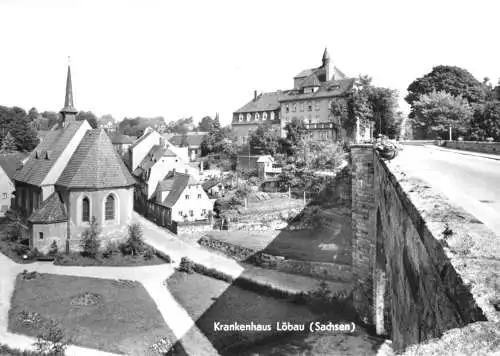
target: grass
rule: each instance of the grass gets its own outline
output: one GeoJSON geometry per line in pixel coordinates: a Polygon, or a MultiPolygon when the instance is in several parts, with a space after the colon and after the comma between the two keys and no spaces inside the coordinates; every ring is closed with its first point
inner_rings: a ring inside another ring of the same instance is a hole
{"type": "Polygon", "coordinates": [[[130,255],[123,255],[120,253],[115,253],[106,258],[101,255],[94,258],[86,257],[77,252],[72,252],[68,254],[61,254],[55,259],[54,264],[68,266],[139,266],[156,265],[169,263],[169,259],[162,258],[156,254],[147,260],[144,256],[138,255],[134,256],[130,255]]]}
{"type": "Polygon", "coordinates": [[[302,333],[284,334],[276,331],[276,322],[306,323],[319,319],[322,315],[314,312],[306,306],[297,304],[283,299],[276,299],[256,292],[243,289],[237,286],[196,273],[192,274],[177,272],[168,281],[168,288],[176,299],[185,309],[200,329],[208,338],[221,355],[238,354],[250,345],[283,337],[297,338],[302,333]],[[272,331],[255,331],[251,332],[239,331],[231,331],[223,332],[214,330],[214,322],[219,322],[223,324],[240,323],[247,323],[251,322],[263,324],[272,324],[272,331]]]}
{"type": "Polygon", "coordinates": [[[1,237],[0,238],[0,252],[4,255],[9,258],[13,261],[17,263],[24,264],[36,262],[36,259],[30,259],[24,260],[21,255],[19,255],[16,251],[16,246],[22,245],[18,242],[13,242],[5,240],[1,237]]]}
{"type": "Polygon", "coordinates": [[[45,274],[37,274],[35,279],[24,280],[20,274],[17,278],[9,313],[9,331],[16,333],[36,337],[39,331],[36,326],[31,327],[19,322],[19,316],[24,311],[31,313],[38,313],[42,320],[57,320],[66,337],[71,338],[71,343],[80,346],[97,349],[109,352],[137,355],[144,355],[147,349],[162,338],[167,338],[173,345],[176,341],[175,337],[165,323],[154,302],[142,285],[137,282],[127,281],[119,281],[91,278],[45,274]],[[75,303],[82,294],[90,294],[96,296],[97,304],[93,305],[82,306],[75,303]]]}

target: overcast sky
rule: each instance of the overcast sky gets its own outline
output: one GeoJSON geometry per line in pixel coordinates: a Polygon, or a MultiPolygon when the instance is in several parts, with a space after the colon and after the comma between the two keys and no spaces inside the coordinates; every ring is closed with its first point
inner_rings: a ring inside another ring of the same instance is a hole
{"type": "Polygon", "coordinates": [[[140,116],[164,116],[167,121],[192,116],[198,121],[201,117],[219,112],[223,124],[230,122],[233,113],[253,97],[253,91],[270,91],[292,88],[294,76],[303,69],[320,66],[323,50],[327,46],[335,65],[348,75],[368,74],[374,78],[374,84],[398,89],[402,98],[408,86],[414,79],[427,73],[437,64],[455,65],[468,69],[479,81],[487,75],[496,84],[500,74],[500,44],[498,38],[499,7],[496,1],[401,1],[366,0],[284,1],[270,0],[234,1],[169,1],[139,0],[135,1],[13,0],[0,0],[0,105],[58,111],[63,107],[67,57],[71,56],[75,105],[78,110],[92,111],[98,115],[111,114],[117,118],[140,116]]]}

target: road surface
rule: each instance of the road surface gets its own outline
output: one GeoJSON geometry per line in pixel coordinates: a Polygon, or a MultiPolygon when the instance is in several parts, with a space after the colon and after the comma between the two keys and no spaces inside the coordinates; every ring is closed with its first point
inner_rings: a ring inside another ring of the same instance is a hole
{"type": "Polygon", "coordinates": [[[455,204],[459,205],[498,234],[500,234],[500,155],[498,160],[482,157],[478,154],[466,154],[453,150],[449,150],[435,146],[404,146],[404,150],[400,154],[391,164],[397,164],[408,174],[426,181],[431,187],[442,193],[455,204]]]}

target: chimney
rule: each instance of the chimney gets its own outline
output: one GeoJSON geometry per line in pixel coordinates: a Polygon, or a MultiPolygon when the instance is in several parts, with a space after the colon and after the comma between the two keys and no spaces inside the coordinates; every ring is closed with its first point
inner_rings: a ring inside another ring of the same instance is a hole
{"type": "Polygon", "coordinates": [[[254,102],[257,98],[257,90],[254,90],[254,102]]]}

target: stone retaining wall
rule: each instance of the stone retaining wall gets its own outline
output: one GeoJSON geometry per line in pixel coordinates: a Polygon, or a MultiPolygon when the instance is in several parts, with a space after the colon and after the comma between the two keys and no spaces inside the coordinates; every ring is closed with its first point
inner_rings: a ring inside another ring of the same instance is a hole
{"type": "Polygon", "coordinates": [[[500,142],[491,142],[469,141],[445,141],[444,146],[448,148],[464,150],[484,153],[495,154],[500,155],[500,142]]]}

